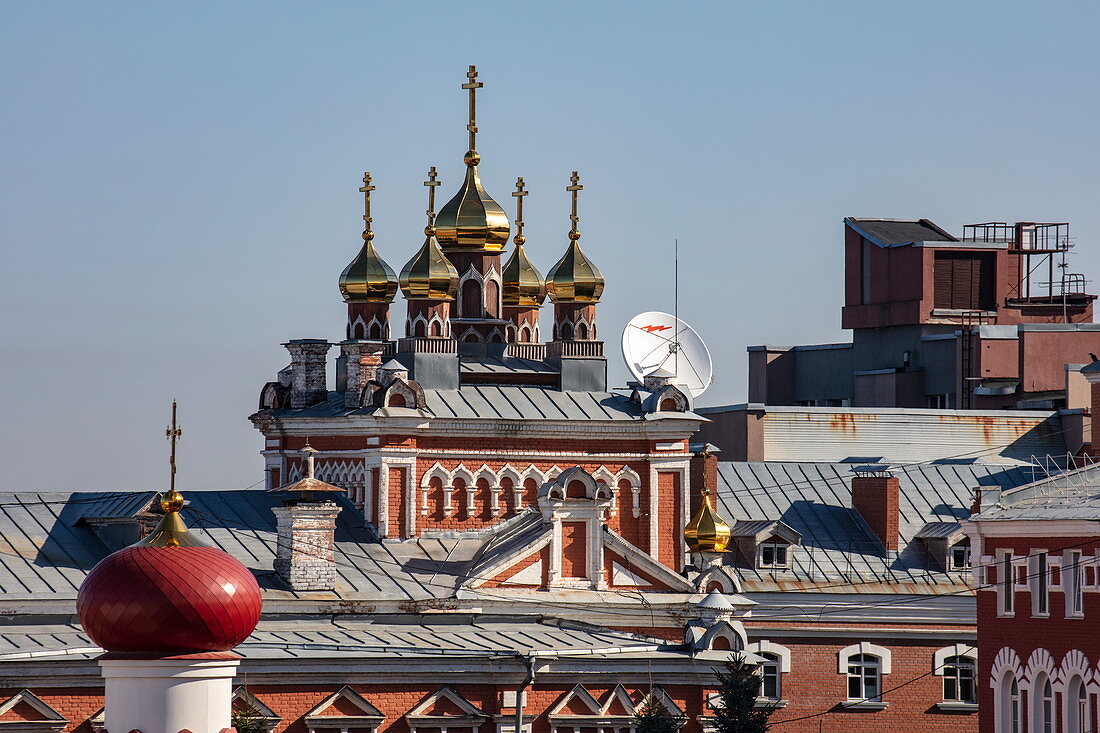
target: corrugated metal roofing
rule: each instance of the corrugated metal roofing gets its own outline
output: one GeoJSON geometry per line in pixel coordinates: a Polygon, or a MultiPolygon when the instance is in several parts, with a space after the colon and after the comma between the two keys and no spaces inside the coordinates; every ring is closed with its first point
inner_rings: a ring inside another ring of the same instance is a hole
{"type": "Polygon", "coordinates": [[[869,234],[878,243],[884,245],[900,244],[921,241],[958,241],[955,237],[943,233],[928,220],[907,221],[868,219],[852,219],[852,221],[869,234]]]}
{"type": "Polygon", "coordinates": [[[921,462],[946,459],[1001,464],[1032,463],[1036,456],[1065,455],[1066,449],[1061,420],[1056,412],[983,414],[961,411],[861,409],[857,408],[769,407],[765,411],[762,425],[764,457],[766,461],[842,461],[854,457],[882,457],[891,462],[921,462]]]}
{"type": "Polygon", "coordinates": [[[501,359],[487,358],[480,358],[476,359],[460,358],[460,371],[464,373],[477,374],[481,373],[498,374],[545,373],[558,373],[555,369],[544,362],[515,357],[506,357],[501,359]]]}
{"type": "Polygon", "coordinates": [[[744,591],[808,590],[879,593],[933,593],[966,589],[969,575],[938,571],[915,536],[928,522],[954,522],[968,516],[975,487],[1011,488],[1028,482],[1034,473],[1028,468],[980,465],[917,465],[897,468],[893,474],[899,479],[900,552],[888,552],[851,505],[850,464],[828,463],[766,463],[719,462],[718,499],[727,522],[781,520],[803,536],[801,546],[791,548],[791,570],[766,571],[740,567],[744,591]]]}

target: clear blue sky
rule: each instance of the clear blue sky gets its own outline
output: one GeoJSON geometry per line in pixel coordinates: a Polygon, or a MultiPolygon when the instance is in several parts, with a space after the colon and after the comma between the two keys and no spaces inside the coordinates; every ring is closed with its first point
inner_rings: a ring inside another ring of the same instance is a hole
{"type": "Polygon", "coordinates": [[[465,142],[464,72],[477,63],[485,86],[478,102],[483,181],[511,212],[510,186],[518,174],[528,180],[528,251],[544,273],[566,246],[568,172],[582,173],[581,241],[609,281],[598,317],[618,384],[625,378],[616,346],[623,323],[637,311],[672,308],[671,241],[681,239],[681,313],[709,341],[718,379],[702,401],[713,405],[745,399],[745,345],[838,341],[843,216],[928,217],[955,232],[967,221],[1068,220],[1080,246],[1073,269],[1100,274],[1100,209],[1097,205],[1099,8],[1096,4],[999,2],[730,3],[287,3],[7,2],[0,9],[0,302],[2,306],[0,441],[3,489],[160,488],[166,478],[163,430],[173,396],[182,402],[181,487],[240,488],[261,480],[260,438],[247,421],[261,387],[288,359],[279,343],[293,337],[341,338],[344,314],[336,277],[360,245],[360,174],[369,168],[376,179],[375,226],[379,251],[398,269],[422,241],[424,170],[439,165],[445,199],[458,185],[465,142]]]}

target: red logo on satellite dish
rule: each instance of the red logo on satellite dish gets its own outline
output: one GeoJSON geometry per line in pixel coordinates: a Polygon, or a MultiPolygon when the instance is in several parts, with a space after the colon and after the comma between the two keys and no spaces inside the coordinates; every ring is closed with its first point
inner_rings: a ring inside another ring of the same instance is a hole
{"type": "Polygon", "coordinates": [[[650,333],[657,332],[665,330],[669,330],[672,326],[662,325],[647,325],[642,327],[642,329],[650,333]]]}

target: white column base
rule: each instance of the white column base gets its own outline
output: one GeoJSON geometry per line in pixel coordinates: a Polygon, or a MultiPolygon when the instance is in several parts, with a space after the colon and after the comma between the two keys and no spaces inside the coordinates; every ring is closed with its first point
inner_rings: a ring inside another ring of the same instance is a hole
{"type": "Polygon", "coordinates": [[[121,654],[111,654],[99,660],[105,683],[104,728],[111,733],[126,733],[135,730],[145,733],[178,733],[185,730],[195,733],[218,733],[231,726],[231,713],[233,681],[240,659],[230,653],[217,653],[158,658],[127,658],[121,654]]]}

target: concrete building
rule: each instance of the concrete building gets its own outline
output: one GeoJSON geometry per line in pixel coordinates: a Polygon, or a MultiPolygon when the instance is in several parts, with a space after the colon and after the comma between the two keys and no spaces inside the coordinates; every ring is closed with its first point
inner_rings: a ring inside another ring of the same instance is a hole
{"type": "Polygon", "coordinates": [[[1100,325],[1092,323],[1094,296],[1085,291],[1085,276],[1067,272],[1067,256],[1072,246],[1067,223],[968,224],[958,238],[928,220],[844,219],[845,292],[841,323],[852,332],[852,342],[783,347],[755,346],[749,348],[749,402],[770,405],[937,408],[990,410],[1001,409],[1055,409],[1086,406],[1079,368],[1100,351],[1100,325]]]}

